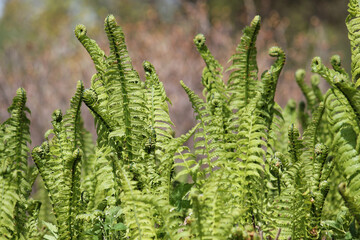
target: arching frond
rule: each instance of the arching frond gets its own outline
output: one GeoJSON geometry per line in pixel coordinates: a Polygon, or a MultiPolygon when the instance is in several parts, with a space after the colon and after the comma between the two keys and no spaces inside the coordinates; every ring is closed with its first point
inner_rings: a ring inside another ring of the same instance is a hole
{"type": "Polygon", "coordinates": [[[306,85],[304,81],[305,77],[305,70],[301,69],[300,69],[296,71],[295,76],[296,81],[302,91],[303,95],[305,96],[308,107],[311,111],[314,109],[315,105],[315,95],[311,88],[307,85],[306,85]]]}
{"type": "MultiPolygon", "coordinates": [[[[20,87],[17,91],[12,104],[8,109],[10,116],[1,126],[0,139],[1,142],[0,153],[0,235],[5,239],[23,239],[27,229],[25,225],[29,219],[26,215],[26,203],[31,191],[32,186],[38,172],[33,169],[28,167],[28,162],[29,144],[31,144],[29,126],[30,122],[27,116],[30,111],[26,105],[26,91],[20,87]]],[[[39,226],[33,226],[36,228],[39,226]]]]}
{"type": "Polygon", "coordinates": [[[156,142],[157,147],[161,148],[162,144],[173,138],[172,133],[172,128],[170,127],[174,125],[171,120],[169,115],[168,102],[171,103],[169,99],[167,98],[163,84],[159,80],[154,67],[150,62],[144,61],[143,65],[146,75],[146,80],[145,85],[147,89],[146,97],[147,99],[147,107],[149,110],[149,120],[151,135],[153,139],[149,138],[149,144],[153,144],[156,142]]]}
{"type": "Polygon", "coordinates": [[[330,62],[334,70],[346,76],[346,79],[349,79],[349,75],[348,74],[342,66],[341,61],[341,59],[339,55],[333,55],[330,60],[330,62]]]}
{"type": "Polygon", "coordinates": [[[110,15],[105,19],[105,31],[108,37],[110,46],[110,54],[107,59],[108,67],[105,72],[105,74],[107,81],[106,86],[109,92],[108,114],[112,117],[112,121],[117,123],[117,127],[111,136],[118,136],[126,146],[123,146],[124,153],[124,157],[130,161],[138,155],[142,145],[136,142],[143,142],[143,138],[147,136],[147,132],[142,130],[147,127],[144,120],[146,117],[145,113],[147,113],[144,101],[144,95],[137,72],[133,68],[126,48],[124,35],[121,28],[116,23],[114,16],[110,15]]]}
{"type": "MultiPolygon", "coordinates": [[[[206,40],[204,34],[199,34],[194,38],[194,42],[201,56],[205,62],[206,66],[203,71],[202,78],[202,83],[204,87],[203,95],[207,97],[207,102],[210,102],[213,97],[214,93],[217,93],[221,95],[225,95],[225,85],[222,78],[223,67],[219,63],[214,57],[211,53],[206,45],[206,40]]],[[[219,97],[221,98],[225,96],[219,97]]]]}
{"type": "Polygon", "coordinates": [[[359,82],[358,80],[360,77],[360,63],[359,59],[360,57],[359,46],[358,48],[359,42],[359,33],[360,27],[359,23],[360,19],[360,9],[358,1],[354,0],[349,0],[348,8],[348,12],[349,14],[346,19],[346,23],[348,30],[348,37],[350,41],[351,49],[351,71],[352,79],[353,83],[357,86],[359,86],[359,82]]]}
{"type": "Polygon", "coordinates": [[[323,101],[323,95],[319,87],[320,79],[319,75],[315,74],[311,76],[311,86],[315,96],[316,96],[316,99],[318,103],[322,101],[323,101]]]}
{"type": "Polygon", "coordinates": [[[80,206],[80,197],[81,193],[80,188],[81,166],[82,152],[80,146],[81,141],[80,115],[80,108],[82,100],[83,90],[83,85],[79,81],[75,95],[71,101],[70,108],[63,117],[60,110],[55,110],[52,117],[53,129],[54,134],[52,138],[45,142],[39,147],[35,147],[32,152],[32,156],[43,180],[46,188],[50,195],[51,202],[56,219],[60,239],[66,239],[77,236],[76,221],[76,216],[79,212],[80,206]]]}
{"type": "Polygon", "coordinates": [[[89,38],[86,34],[87,34],[87,30],[85,26],[81,24],[80,24],[76,26],[75,31],[74,31],[77,38],[88,52],[94,63],[96,69],[102,81],[104,81],[104,70],[106,69],[105,64],[106,66],[106,57],[104,51],[100,49],[100,48],[94,40],[89,38]]]}
{"type": "Polygon", "coordinates": [[[236,53],[231,57],[230,61],[233,61],[232,66],[226,71],[232,71],[229,78],[228,83],[228,90],[231,95],[229,102],[230,108],[232,110],[240,110],[247,105],[255,94],[257,83],[257,79],[258,69],[256,59],[256,41],[257,37],[260,27],[260,17],[256,16],[252,21],[249,27],[246,27],[243,31],[243,35],[238,46],[237,45],[236,53]]]}

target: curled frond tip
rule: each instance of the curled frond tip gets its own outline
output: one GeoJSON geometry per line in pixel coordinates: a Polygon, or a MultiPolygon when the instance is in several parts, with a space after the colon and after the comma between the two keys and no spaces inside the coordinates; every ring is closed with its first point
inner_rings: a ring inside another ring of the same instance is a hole
{"type": "Polygon", "coordinates": [[[73,158],[76,159],[81,159],[81,158],[83,154],[82,150],[80,148],[76,148],[78,149],[75,149],[72,155],[73,158]]]}
{"type": "Polygon", "coordinates": [[[336,66],[340,67],[341,65],[341,59],[339,55],[333,55],[330,60],[332,66],[336,66]]]}
{"type": "Polygon", "coordinates": [[[52,119],[57,122],[61,122],[62,120],[62,111],[60,109],[56,109],[53,113],[52,115],[52,119]]]}
{"type": "Polygon", "coordinates": [[[298,69],[295,74],[296,81],[302,81],[305,77],[305,70],[303,69],[298,69]]]}
{"type": "Polygon", "coordinates": [[[319,57],[314,57],[312,61],[312,62],[311,66],[313,71],[316,72],[320,71],[322,64],[321,58],[319,57]]]}
{"type": "Polygon", "coordinates": [[[111,24],[109,23],[116,25],[117,25],[116,19],[115,19],[114,15],[111,14],[107,16],[105,20],[106,25],[107,24],[111,24]]]}
{"type": "Polygon", "coordinates": [[[269,55],[272,57],[276,57],[282,55],[284,55],[284,52],[280,47],[274,46],[270,48],[269,51],[269,55]]]}
{"type": "Polygon", "coordinates": [[[262,18],[258,15],[256,15],[251,22],[252,23],[249,25],[253,26],[258,25],[260,23],[261,19],[262,18]]]}
{"type": "Polygon", "coordinates": [[[311,83],[312,85],[316,85],[316,86],[320,83],[320,79],[319,75],[312,75],[311,78],[311,83]]]}
{"type": "Polygon", "coordinates": [[[19,97],[21,95],[23,97],[27,96],[26,95],[26,90],[25,92],[24,88],[18,88],[16,92],[16,93],[19,97]]]}
{"type": "Polygon", "coordinates": [[[91,89],[85,89],[83,93],[83,100],[86,105],[90,105],[90,106],[97,102],[97,94],[94,90],[90,88],[91,89]]]}
{"type": "Polygon", "coordinates": [[[146,73],[150,73],[151,74],[153,72],[154,68],[152,64],[148,61],[144,61],[143,63],[143,67],[146,73]]]}
{"type": "Polygon", "coordinates": [[[80,39],[85,36],[86,36],[87,32],[87,31],[86,27],[82,24],[78,24],[80,25],[77,25],[74,32],[75,32],[75,36],[79,39],[80,39]]]}
{"type": "Polygon", "coordinates": [[[199,48],[203,46],[205,43],[206,39],[204,35],[202,34],[198,34],[194,39],[194,41],[195,45],[199,48]]]}

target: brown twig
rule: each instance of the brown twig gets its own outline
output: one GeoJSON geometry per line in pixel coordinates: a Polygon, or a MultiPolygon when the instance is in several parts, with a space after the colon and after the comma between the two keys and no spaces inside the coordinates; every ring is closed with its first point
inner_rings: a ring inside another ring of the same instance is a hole
{"type": "Polygon", "coordinates": [[[275,238],[275,240],[278,240],[281,232],[281,228],[279,228],[275,238]]]}

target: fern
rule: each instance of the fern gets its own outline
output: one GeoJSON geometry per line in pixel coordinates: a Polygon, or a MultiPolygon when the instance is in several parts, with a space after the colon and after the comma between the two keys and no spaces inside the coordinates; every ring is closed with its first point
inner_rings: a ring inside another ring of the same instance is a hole
{"type": "Polygon", "coordinates": [[[268,54],[276,60],[258,79],[255,42],[260,28],[260,17],[256,16],[244,30],[235,54],[230,58],[229,79],[224,79],[223,68],[210,52],[204,35],[198,34],[193,41],[205,64],[201,79],[204,88],[202,97],[195,94],[184,82],[180,83],[188,96],[196,115],[197,124],[185,134],[175,138],[174,125],[169,114],[169,99],[153,65],[146,60],[143,64],[146,80],[142,81],[133,67],[126,47],[124,34],[112,15],[106,17],[104,25],[110,48],[109,56],[89,37],[85,26],[79,24],[75,29],[75,35],[93,60],[96,72],[92,77],[90,88],[84,89],[82,81],[78,82],[76,91],[65,114],[56,109],[52,116],[53,128],[46,132],[44,144],[33,149],[31,154],[36,167],[27,164],[30,140],[25,91],[20,88],[9,109],[11,117],[0,125],[0,237],[6,239],[257,239],[357,239],[360,235],[360,163],[360,137],[359,73],[357,44],[359,8],[357,1],[350,0],[347,22],[352,53],[352,78],[341,65],[341,58],[335,54],[330,60],[332,70],[325,66],[318,56],[312,62],[311,87],[305,84],[305,70],[298,70],[294,76],[307,101],[298,104],[291,99],[283,110],[275,101],[276,86],[287,57],[280,47],[271,47],[268,54]],[[53,213],[55,222],[42,221],[42,211],[47,211],[46,198],[40,197],[42,202],[30,198],[31,188],[39,172],[47,192],[53,213]],[[92,135],[84,128],[80,110],[83,101],[94,117],[97,136],[96,145],[92,141],[92,135]],[[330,88],[324,95],[319,88],[320,76],[329,83],[330,88]],[[185,144],[192,136],[194,140],[193,150],[185,144]]]}
{"type": "Polygon", "coordinates": [[[359,26],[358,26],[360,10],[359,7],[358,2],[354,0],[350,0],[348,6],[348,10],[349,14],[347,18],[346,19],[346,23],[348,30],[348,37],[350,41],[351,49],[351,73],[353,82],[356,86],[360,86],[358,80],[360,76],[358,72],[359,67],[358,62],[359,55],[358,44],[358,34],[359,26]]]}
{"type": "Polygon", "coordinates": [[[260,27],[260,17],[256,16],[252,21],[249,27],[245,27],[240,43],[236,50],[238,52],[231,57],[230,61],[233,61],[232,65],[227,71],[232,71],[229,79],[228,86],[229,92],[232,93],[230,101],[231,110],[240,110],[250,102],[251,97],[254,94],[257,83],[257,79],[258,69],[256,60],[256,56],[257,52],[255,43],[260,27]]]}
{"type": "Polygon", "coordinates": [[[34,160],[39,170],[41,176],[50,195],[50,199],[52,204],[57,223],[59,239],[70,239],[77,236],[75,219],[79,210],[80,188],[79,190],[81,169],[80,166],[82,156],[82,152],[79,145],[80,143],[80,106],[82,100],[83,84],[79,81],[75,95],[71,101],[70,108],[63,118],[60,110],[56,110],[53,114],[53,131],[54,135],[52,139],[45,142],[39,147],[34,148],[32,154],[34,160]]]}
{"type": "Polygon", "coordinates": [[[30,122],[27,116],[30,111],[26,104],[27,99],[25,89],[19,88],[11,106],[7,109],[11,116],[8,120],[1,124],[0,140],[2,144],[0,148],[0,184],[1,188],[0,201],[0,236],[5,239],[31,239],[41,233],[38,228],[37,216],[40,206],[38,202],[36,207],[33,212],[29,206],[36,203],[29,198],[32,187],[38,173],[37,169],[28,165],[29,144],[31,144],[29,126],[30,122]],[[34,234],[26,234],[33,230],[34,234]]]}
{"type": "Polygon", "coordinates": [[[110,44],[110,56],[104,56],[102,52],[93,41],[86,36],[86,28],[81,25],[77,26],[75,33],[92,58],[98,73],[93,76],[91,88],[84,91],[84,101],[94,115],[98,136],[98,147],[95,154],[96,158],[94,165],[96,176],[93,180],[92,189],[86,215],[80,215],[79,219],[89,219],[85,216],[94,216],[97,210],[104,211],[111,206],[121,204],[124,213],[122,218],[127,226],[127,236],[133,238],[147,238],[166,235],[176,240],[177,230],[171,230],[174,225],[167,221],[171,219],[175,220],[179,217],[171,217],[156,204],[157,200],[171,207],[170,200],[174,178],[173,172],[175,166],[174,161],[178,153],[182,154],[182,146],[193,134],[196,127],[187,134],[178,138],[174,138],[172,128],[173,124],[170,118],[167,103],[171,101],[166,96],[163,85],[159,80],[154,67],[148,62],[144,62],[144,68],[146,75],[145,83],[141,82],[137,73],[133,69],[126,48],[121,28],[117,26],[113,16],[108,16],[105,20],[105,28],[110,44]],[[149,227],[150,221],[155,226],[149,227]],[[144,211],[147,207],[151,211],[144,211]],[[156,230],[155,225],[160,227],[156,230]]]}
{"type": "Polygon", "coordinates": [[[318,103],[322,101],[323,101],[323,95],[318,85],[319,85],[320,81],[319,75],[316,74],[311,76],[311,84],[312,90],[316,98],[316,100],[318,103]]]}
{"type": "Polygon", "coordinates": [[[295,77],[297,82],[305,97],[308,105],[309,110],[313,110],[315,106],[315,95],[308,85],[307,87],[307,85],[304,82],[305,74],[305,70],[301,69],[300,69],[296,71],[295,77]]]}

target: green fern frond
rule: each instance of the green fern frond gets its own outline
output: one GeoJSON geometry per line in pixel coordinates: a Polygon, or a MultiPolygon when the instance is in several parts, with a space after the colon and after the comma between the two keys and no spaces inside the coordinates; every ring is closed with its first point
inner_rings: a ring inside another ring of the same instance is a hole
{"type": "MultiPolygon", "coordinates": [[[[276,224],[275,223],[276,228],[274,230],[274,236],[276,229],[281,228],[281,233],[279,239],[287,239],[290,237],[296,239],[300,239],[306,237],[306,228],[304,216],[307,214],[304,211],[306,200],[299,189],[292,185],[289,185],[274,202],[275,208],[276,209],[272,214],[273,220],[276,224]]],[[[297,166],[295,167],[298,169],[301,167],[297,166]]]]}
{"type": "Polygon", "coordinates": [[[322,62],[320,58],[321,57],[316,57],[314,58],[313,58],[311,66],[314,73],[318,73],[321,76],[333,87],[335,87],[334,82],[337,81],[348,81],[347,76],[332,69],[327,68],[322,62]]]}
{"type": "Polygon", "coordinates": [[[32,200],[26,205],[27,209],[26,209],[29,215],[29,218],[25,226],[27,234],[26,239],[32,240],[36,240],[41,239],[41,238],[43,234],[38,228],[39,226],[39,216],[41,204],[41,202],[32,200]]]}
{"type": "MultiPolygon", "coordinates": [[[[217,130],[212,133],[223,131],[219,129],[227,129],[225,118],[230,112],[227,106],[228,97],[227,94],[226,87],[223,81],[223,75],[222,77],[223,68],[218,62],[212,55],[207,47],[205,43],[205,38],[202,34],[198,34],[194,39],[194,42],[198,50],[206,64],[206,66],[203,71],[202,78],[202,83],[204,87],[203,94],[206,98],[206,103],[210,114],[214,116],[211,123],[212,128],[217,130]]],[[[217,134],[217,137],[221,136],[221,134],[217,134]]]]}
{"type": "Polygon", "coordinates": [[[106,68],[106,57],[104,51],[100,49],[100,48],[94,40],[89,38],[86,34],[87,34],[87,30],[85,26],[81,24],[80,24],[76,26],[75,31],[75,35],[77,38],[88,52],[94,63],[96,69],[98,73],[101,77],[103,82],[104,82],[104,72],[106,68]]]}
{"type": "Polygon", "coordinates": [[[160,160],[159,171],[161,176],[166,178],[166,185],[169,185],[173,179],[172,178],[171,173],[177,165],[175,160],[179,157],[177,154],[182,155],[181,159],[187,159],[186,154],[183,152],[187,150],[183,145],[186,142],[195,134],[195,132],[198,128],[199,124],[195,126],[186,133],[177,138],[172,139],[165,147],[166,151],[165,150],[164,154],[160,160]]]}
{"type": "Polygon", "coordinates": [[[73,144],[72,149],[75,149],[81,146],[80,138],[81,132],[80,133],[81,112],[80,110],[82,101],[82,97],[84,89],[83,83],[79,80],[77,84],[77,89],[74,96],[71,100],[70,103],[70,107],[66,113],[63,118],[63,123],[67,133],[66,133],[68,141],[69,141],[73,144]]]}
{"type": "Polygon", "coordinates": [[[346,207],[347,206],[351,213],[355,218],[358,223],[360,223],[360,206],[358,202],[354,198],[351,194],[351,192],[347,190],[346,185],[346,183],[341,183],[338,187],[338,189],[341,195],[345,202],[346,207]]]}
{"type": "Polygon", "coordinates": [[[286,139],[280,139],[280,137],[284,137],[284,135],[281,135],[285,122],[285,120],[282,113],[283,111],[281,107],[276,103],[274,101],[273,106],[270,115],[272,119],[268,125],[268,130],[269,128],[268,134],[267,155],[267,156],[272,155],[273,155],[275,151],[279,151],[281,150],[275,147],[278,146],[282,144],[283,143],[286,145],[287,142],[286,139]]]}
{"type": "MultiPolygon", "coordinates": [[[[310,225],[308,228],[308,232],[309,236],[316,240],[319,236],[320,223],[322,216],[322,212],[325,201],[330,188],[330,184],[327,180],[329,179],[325,175],[328,170],[325,168],[330,167],[325,164],[326,160],[328,156],[328,149],[325,145],[321,144],[317,144],[315,148],[315,158],[313,162],[313,175],[311,181],[310,191],[311,197],[310,201],[311,203],[310,225]]],[[[332,168],[329,172],[331,173],[332,168]]]]}
{"type": "Polygon", "coordinates": [[[238,130],[239,139],[237,142],[236,155],[236,159],[241,159],[240,166],[241,176],[238,183],[247,186],[242,188],[244,192],[243,192],[241,201],[243,206],[248,206],[248,214],[247,219],[254,218],[256,222],[260,216],[254,216],[254,211],[258,211],[261,215],[264,189],[264,180],[262,176],[264,173],[264,160],[266,152],[263,148],[267,146],[266,139],[268,138],[267,131],[266,122],[264,118],[259,117],[261,114],[261,106],[260,104],[261,94],[259,93],[247,106],[242,116],[238,130]]]}
{"type": "Polygon", "coordinates": [[[269,49],[269,55],[272,57],[277,57],[276,61],[272,65],[269,70],[265,71],[261,76],[262,82],[261,81],[262,89],[262,96],[258,104],[261,112],[260,116],[264,118],[266,123],[267,135],[267,142],[268,140],[267,149],[267,155],[274,153],[272,151],[275,140],[276,139],[275,132],[282,119],[281,108],[274,102],[276,88],[279,76],[282,69],[285,63],[286,56],[281,48],[277,47],[273,47],[269,49]]]}
{"type": "MultiPolygon", "coordinates": [[[[303,135],[302,143],[304,147],[302,150],[301,159],[304,165],[303,169],[305,173],[306,178],[311,178],[311,176],[314,176],[321,173],[314,171],[314,168],[320,168],[317,170],[321,171],[323,167],[313,166],[318,164],[314,161],[315,159],[316,147],[318,143],[318,137],[320,134],[321,128],[320,130],[320,125],[323,115],[325,111],[325,107],[323,103],[320,103],[319,107],[315,110],[313,114],[311,123],[307,127],[303,135]]],[[[319,182],[315,181],[314,185],[319,184],[319,182]]]]}
{"type": "Polygon", "coordinates": [[[353,109],[358,119],[359,122],[360,120],[360,94],[359,92],[353,84],[342,80],[343,79],[335,79],[334,82],[335,86],[343,93],[350,105],[353,109]]]}
{"type": "Polygon", "coordinates": [[[191,224],[203,226],[201,230],[195,228],[196,232],[194,233],[200,238],[207,239],[211,238],[216,239],[220,239],[229,236],[234,225],[239,223],[240,217],[244,212],[240,210],[242,207],[239,201],[241,194],[235,190],[240,189],[237,180],[240,176],[232,170],[237,168],[240,164],[235,163],[228,166],[223,166],[213,172],[201,188],[200,193],[198,189],[190,193],[193,205],[193,211],[195,215],[195,222],[191,224]],[[229,207],[224,208],[225,204],[229,207]]]}
{"type": "MultiPolygon", "coordinates": [[[[337,89],[332,88],[334,89],[330,89],[326,95],[326,108],[328,112],[327,117],[328,117],[328,121],[330,125],[330,130],[334,135],[339,134],[342,127],[348,127],[352,129],[349,133],[355,130],[355,134],[359,133],[359,124],[357,120],[357,116],[355,112],[349,103],[347,98],[342,92],[337,89]]],[[[356,146],[356,140],[350,140],[353,136],[349,134],[348,138],[351,143],[351,145],[356,146]]],[[[334,142],[333,140],[334,147],[337,140],[338,142],[338,137],[334,136],[334,142]]]]}
{"type": "Polygon", "coordinates": [[[9,180],[4,177],[4,172],[2,172],[0,180],[1,187],[0,204],[1,202],[0,209],[0,217],[1,221],[0,228],[0,234],[6,239],[12,239],[14,236],[15,231],[14,210],[16,203],[19,198],[18,194],[17,193],[18,187],[12,184],[9,184],[9,180]]]}
{"type": "Polygon", "coordinates": [[[300,88],[304,96],[305,96],[308,107],[311,111],[313,111],[315,106],[315,95],[311,88],[307,85],[306,85],[304,81],[305,77],[305,71],[304,69],[300,69],[296,71],[295,76],[296,81],[300,88]]]}
{"type": "Polygon", "coordinates": [[[351,71],[352,79],[353,83],[357,86],[359,85],[359,81],[358,80],[360,77],[360,70],[359,60],[360,54],[358,46],[359,38],[359,29],[360,31],[359,25],[360,9],[359,4],[357,0],[350,0],[348,6],[348,12],[349,14],[346,19],[346,25],[348,29],[348,37],[350,41],[351,49],[351,71]]]}
{"type": "Polygon", "coordinates": [[[169,139],[173,138],[172,134],[172,130],[171,126],[175,125],[171,121],[169,114],[168,104],[167,102],[171,103],[169,99],[167,98],[163,84],[159,80],[154,67],[150,62],[144,61],[143,65],[146,75],[146,80],[145,85],[147,89],[147,101],[149,112],[150,117],[149,118],[150,125],[152,129],[151,131],[155,130],[155,135],[153,140],[148,140],[151,142],[152,141],[156,142],[157,148],[161,147],[163,143],[167,142],[169,139]]]}
{"type": "Polygon", "coordinates": [[[84,123],[82,119],[80,119],[79,130],[79,140],[81,149],[83,153],[82,164],[81,162],[82,172],[82,176],[83,182],[82,180],[81,187],[82,191],[87,190],[92,187],[91,179],[93,175],[92,171],[94,167],[95,163],[95,148],[92,137],[92,134],[84,128],[84,123]]]}
{"type": "Polygon", "coordinates": [[[201,56],[205,62],[206,66],[206,68],[204,69],[202,81],[206,91],[210,93],[212,88],[224,88],[225,86],[222,80],[222,76],[223,68],[210,52],[205,43],[206,41],[205,37],[203,34],[199,34],[194,38],[194,42],[201,56]],[[210,74],[210,76],[207,76],[206,72],[208,71],[210,74]]]}
{"type": "Polygon", "coordinates": [[[181,81],[180,83],[188,95],[189,99],[192,104],[194,110],[197,114],[196,119],[199,120],[199,128],[194,137],[194,142],[195,154],[201,158],[199,165],[201,166],[203,163],[208,165],[208,168],[211,169],[214,167],[213,162],[217,156],[216,157],[216,152],[212,151],[216,149],[216,146],[211,146],[209,145],[220,144],[213,141],[216,136],[210,135],[210,130],[212,119],[211,113],[209,112],[208,107],[200,97],[198,96],[191,90],[181,81]]]}
{"type": "MultiPolygon", "coordinates": [[[[334,160],[340,173],[345,177],[349,192],[351,197],[358,198],[360,191],[359,176],[360,178],[359,169],[359,162],[360,162],[358,150],[359,148],[358,144],[359,128],[357,117],[347,98],[343,94],[342,92],[337,89],[330,89],[327,100],[327,108],[329,109],[328,118],[330,125],[330,130],[333,134],[334,138],[332,147],[332,151],[337,153],[334,160]]],[[[343,195],[344,199],[346,203],[346,196],[343,195]]]]}
{"type": "Polygon", "coordinates": [[[279,124],[280,128],[278,131],[274,131],[276,135],[274,143],[272,145],[274,149],[278,152],[284,153],[287,151],[288,137],[288,130],[290,125],[296,123],[297,121],[296,106],[296,102],[292,99],[290,99],[285,107],[281,112],[283,117],[283,121],[279,124]]]}
{"type": "Polygon", "coordinates": [[[319,87],[320,79],[319,75],[315,74],[311,76],[311,85],[313,92],[316,97],[316,99],[318,103],[322,101],[323,101],[323,95],[319,87]]]}
{"type": "Polygon", "coordinates": [[[98,96],[97,92],[93,89],[89,88],[91,89],[85,89],[83,93],[83,100],[84,102],[91,111],[95,117],[95,121],[97,121],[97,127],[98,135],[103,135],[100,133],[106,132],[110,132],[114,131],[114,124],[112,124],[112,122],[108,120],[110,118],[106,115],[106,111],[102,111],[99,109],[101,105],[98,102],[98,96]],[[102,129],[105,128],[107,129],[102,129]]]}
{"type": "Polygon", "coordinates": [[[181,178],[182,177],[186,177],[191,176],[193,181],[196,183],[198,178],[204,177],[202,172],[197,170],[201,169],[200,168],[198,162],[197,163],[195,154],[191,153],[190,149],[187,147],[181,147],[175,156],[174,159],[177,160],[175,164],[174,163],[174,167],[178,167],[179,169],[178,173],[176,175],[175,180],[177,180],[181,178]]]}
{"type": "Polygon", "coordinates": [[[94,189],[93,198],[93,206],[98,209],[103,200],[106,199],[107,204],[110,206],[116,204],[119,193],[118,194],[119,185],[117,181],[118,175],[117,177],[116,169],[117,169],[113,161],[115,161],[111,155],[111,147],[104,147],[102,148],[97,148],[95,156],[96,158],[96,162],[94,168],[95,173],[92,180],[93,180],[94,189]]]}
{"type": "Polygon", "coordinates": [[[157,232],[158,237],[161,236],[161,238],[169,239],[174,240],[186,239],[190,237],[189,231],[186,226],[184,226],[180,219],[180,213],[173,209],[173,207],[166,201],[162,200],[150,195],[142,195],[140,196],[138,195],[132,199],[132,201],[144,204],[148,204],[149,206],[153,207],[155,212],[159,215],[159,223],[158,221],[159,226],[157,232]]]}
{"type": "Polygon", "coordinates": [[[331,66],[332,64],[333,69],[341,74],[345,75],[347,79],[349,79],[349,75],[348,74],[342,66],[341,61],[341,59],[339,55],[333,55],[330,60],[331,66]]]}
{"type": "Polygon", "coordinates": [[[123,168],[120,169],[121,184],[124,192],[122,198],[122,206],[124,210],[125,218],[125,223],[128,228],[127,236],[131,239],[152,239],[156,237],[155,221],[153,217],[155,213],[154,208],[146,202],[138,201],[136,200],[141,198],[142,194],[139,190],[137,190],[136,183],[133,179],[128,171],[123,168]]]}
{"type": "Polygon", "coordinates": [[[294,124],[291,124],[289,128],[288,134],[289,142],[289,150],[288,150],[291,157],[291,161],[294,163],[299,162],[300,160],[301,152],[301,148],[302,150],[303,146],[302,140],[299,139],[300,133],[299,135],[299,130],[296,128],[294,124]]]}
{"type": "Polygon", "coordinates": [[[1,141],[0,154],[0,235],[5,239],[10,239],[21,238],[25,232],[25,225],[28,220],[26,213],[25,205],[31,191],[33,182],[36,177],[37,173],[33,168],[29,168],[27,163],[29,150],[28,144],[31,144],[29,126],[30,122],[26,114],[27,112],[30,113],[30,111],[26,106],[26,91],[22,88],[17,89],[12,105],[7,109],[11,116],[1,126],[1,132],[0,139],[1,141]]]}
{"type": "Polygon", "coordinates": [[[39,147],[33,148],[32,156],[37,166],[44,181],[46,187],[49,192],[53,209],[57,222],[57,226],[59,230],[60,239],[68,239],[72,236],[75,236],[75,218],[77,213],[76,210],[78,207],[78,198],[76,198],[80,192],[74,188],[79,187],[79,177],[80,173],[76,174],[76,172],[81,172],[76,166],[81,160],[81,156],[78,150],[74,152],[73,156],[70,156],[65,163],[57,161],[50,156],[50,150],[46,150],[48,147],[46,143],[39,147]]]}
{"type": "Polygon", "coordinates": [[[117,122],[117,129],[111,134],[114,136],[120,136],[125,145],[123,154],[125,159],[132,161],[135,157],[139,155],[142,144],[137,144],[147,138],[147,131],[142,130],[147,128],[146,121],[147,118],[146,113],[148,112],[146,107],[144,97],[145,91],[141,83],[137,72],[133,69],[130,58],[128,54],[122,29],[116,23],[114,16],[110,15],[105,20],[105,31],[108,37],[110,46],[110,54],[107,59],[108,67],[106,70],[105,74],[107,81],[107,86],[110,92],[109,97],[108,112],[109,116],[112,116],[113,122],[117,122]]]}
{"type": "Polygon", "coordinates": [[[12,105],[8,109],[8,111],[11,115],[11,117],[3,123],[4,129],[5,130],[3,139],[4,143],[4,159],[2,159],[2,168],[10,168],[9,171],[14,171],[15,179],[14,179],[19,187],[18,194],[27,197],[31,191],[31,187],[27,181],[26,177],[28,166],[27,161],[29,150],[28,144],[32,143],[31,142],[30,137],[30,131],[29,129],[30,121],[26,115],[26,112],[30,113],[30,110],[25,106],[27,98],[25,90],[23,88],[19,88],[16,93],[18,94],[14,97],[12,105]]]}
{"type": "Polygon", "coordinates": [[[250,101],[255,94],[257,83],[257,79],[258,69],[256,59],[256,40],[260,27],[260,17],[256,16],[252,21],[249,27],[246,27],[243,31],[243,35],[238,46],[237,45],[236,53],[231,57],[229,61],[233,61],[232,66],[226,70],[231,72],[228,82],[228,90],[231,95],[229,101],[229,105],[231,110],[239,110],[246,106],[250,101]]]}
{"type": "Polygon", "coordinates": [[[281,228],[280,239],[288,239],[288,237],[299,239],[304,238],[308,235],[308,231],[310,224],[308,222],[310,208],[311,204],[311,194],[309,197],[309,192],[305,179],[307,179],[306,172],[303,168],[304,162],[303,158],[301,154],[303,151],[303,140],[299,139],[299,133],[293,124],[289,127],[289,156],[284,156],[277,153],[274,163],[271,165],[273,169],[275,166],[278,170],[278,187],[280,194],[276,196],[272,205],[271,210],[268,214],[269,221],[274,221],[273,230],[269,229],[273,236],[275,233],[276,229],[281,228]]]}
{"type": "Polygon", "coordinates": [[[270,69],[264,72],[261,77],[262,81],[262,97],[261,101],[263,101],[264,109],[268,116],[264,116],[266,117],[269,124],[268,127],[270,127],[273,118],[275,101],[274,103],[275,92],[279,76],[282,69],[285,63],[286,56],[281,48],[277,47],[273,47],[269,49],[269,56],[277,58],[270,68],[270,69]]]}
{"type": "Polygon", "coordinates": [[[285,56],[283,52],[280,48],[274,47],[270,49],[270,55],[278,58],[268,71],[262,75],[262,88],[246,107],[242,112],[242,114],[238,120],[239,127],[237,132],[236,153],[237,158],[241,159],[240,168],[243,172],[240,176],[239,184],[244,184],[246,188],[243,193],[242,206],[248,206],[248,212],[256,222],[261,220],[264,208],[263,201],[265,186],[265,179],[263,179],[265,162],[264,159],[267,154],[272,155],[272,150],[271,145],[273,144],[272,137],[275,138],[271,128],[276,128],[277,118],[282,118],[277,106],[274,101],[275,91],[278,78],[285,61],[285,56]]]}
{"type": "Polygon", "coordinates": [[[77,236],[76,227],[76,216],[79,212],[80,208],[80,197],[81,193],[80,189],[81,167],[82,152],[80,148],[81,141],[80,113],[80,109],[84,87],[79,81],[75,95],[71,101],[70,108],[63,117],[60,110],[54,111],[52,124],[54,128],[52,132],[54,133],[53,137],[39,147],[33,148],[32,155],[35,163],[39,170],[41,176],[49,193],[51,202],[56,219],[60,239],[68,239],[77,236]]]}

